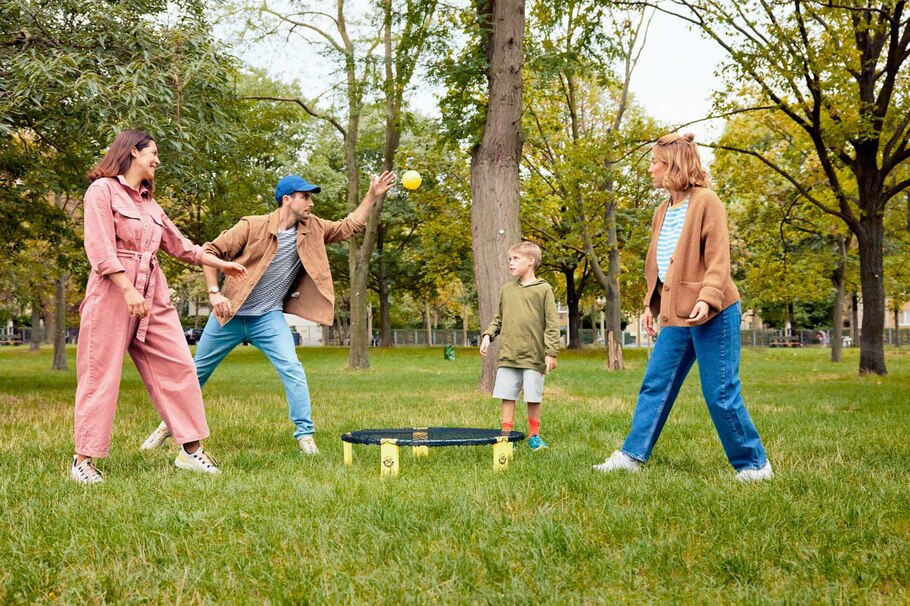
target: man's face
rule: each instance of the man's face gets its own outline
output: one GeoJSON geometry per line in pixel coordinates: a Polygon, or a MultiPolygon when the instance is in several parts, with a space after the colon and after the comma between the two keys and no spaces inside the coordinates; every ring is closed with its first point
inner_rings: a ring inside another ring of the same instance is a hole
{"type": "Polygon", "coordinates": [[[314,204],[311,193],[307,192],[296,192],[291,195],[284,197],[284,202],[289,208],[293,215],[299,220],[306,220],[309,216],[314,204]]]}

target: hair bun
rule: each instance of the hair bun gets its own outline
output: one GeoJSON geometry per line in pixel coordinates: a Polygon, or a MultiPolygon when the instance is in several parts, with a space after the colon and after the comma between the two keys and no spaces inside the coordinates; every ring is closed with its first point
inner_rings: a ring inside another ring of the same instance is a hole
{"type": "Polygon", "coordinates": [[[689,142],[693,142],[695,138],[694,134],[690,132],[683,134],[682,137],[685,141],[689,142]]]}

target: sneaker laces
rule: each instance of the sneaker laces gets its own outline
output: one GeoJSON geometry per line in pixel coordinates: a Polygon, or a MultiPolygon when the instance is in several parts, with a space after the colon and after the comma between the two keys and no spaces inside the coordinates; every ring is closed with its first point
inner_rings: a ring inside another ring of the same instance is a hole
{"type": "Polygon", "coordinates": [[[75,465],[77,471],[83,476],[87,478],[92,478],[97,477],[103,479],[103,474],[94,464],[93,458],[88,457],[81,464],[75,465]]]}
{"type": "Polygon", "coordinates": [[[193,457],[198,459],[204,464],[214,468],[217,468],[218,466],[217,462],[213,456],[206,451],[205,452],[201,444],[196,451],[192,453],[186,453],[193,457]]]}

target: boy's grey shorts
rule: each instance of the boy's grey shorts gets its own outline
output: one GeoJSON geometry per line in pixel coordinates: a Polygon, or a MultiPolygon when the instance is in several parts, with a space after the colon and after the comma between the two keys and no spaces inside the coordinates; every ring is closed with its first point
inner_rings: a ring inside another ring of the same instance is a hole
{"type": "Polygon", "coordinates": [[[544,374],[532,369],[505,367],[499,367],[497,371],[492,397],[508,400],[518,400],[520,391],[524,390],[524,402],[529,403],[541,403],[544,384],[544,374]]]}

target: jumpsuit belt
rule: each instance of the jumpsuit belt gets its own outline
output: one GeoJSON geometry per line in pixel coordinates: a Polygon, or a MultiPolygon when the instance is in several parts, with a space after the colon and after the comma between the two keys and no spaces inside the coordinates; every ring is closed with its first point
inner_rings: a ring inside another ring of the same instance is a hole
{"type": "Polygon", "coordinates": [[[145,342],[151,312],[152,300],[154,294],[158,270],[158,261],[155,253],[148,251],[134,251],[117,249],[116,254],[118,258],[139,259],[136,281],[134,285],[137,290],[144,295],[149,311],[139,322],[136,337],[140,342],[145,342]]]}

